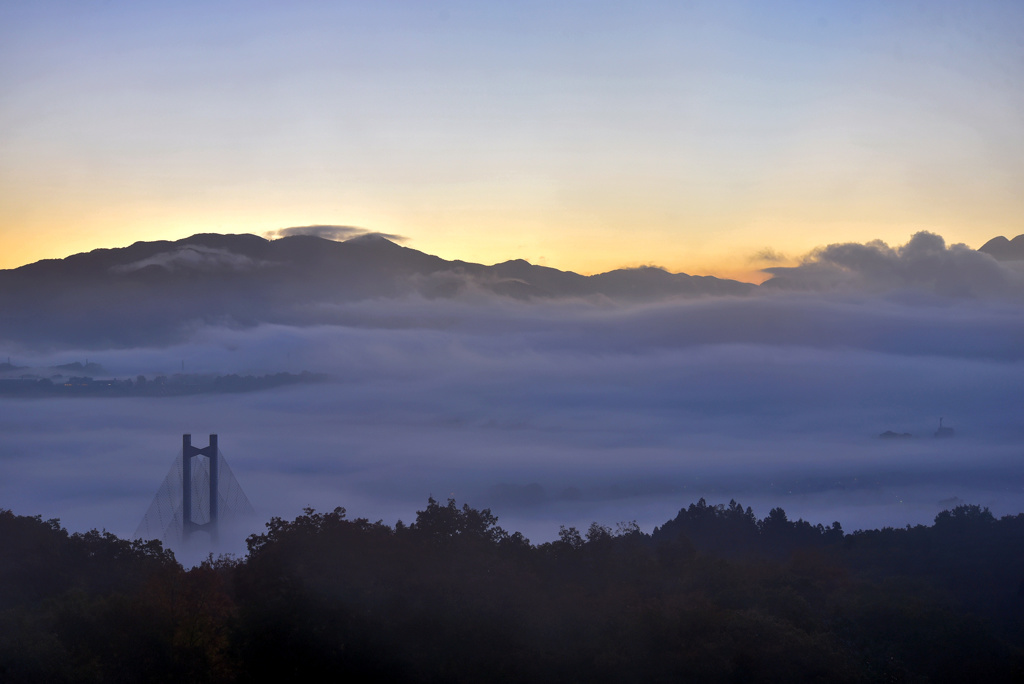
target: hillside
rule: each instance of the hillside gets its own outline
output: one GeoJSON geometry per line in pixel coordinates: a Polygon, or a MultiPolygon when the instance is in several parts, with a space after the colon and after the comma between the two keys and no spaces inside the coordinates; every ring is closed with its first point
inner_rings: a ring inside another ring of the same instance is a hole
{"type": "Polygon", "coordinates": [[[269,240],[253,235],[198,234],[175,242],[140,242],[120,249],[103,249],[0,271],[0,313],[6,321],[3,338],[35,345],[124,346],[172,341],[189,325],[208,323],[245,326],[261,323],[312,324],[335,322],[332,304],[415,295],[431,299],[456,297],[473,292],[520,300],[577,297],[630,301],[650,301],[668,297],[747,294],[754,285],[716,278],[673,274],[657,268],[624,269],[590,277],[515,260],[491,266],[443,259],[395,244],[382,236],[364,235],[341,243],[305,234],[269,240]]]}

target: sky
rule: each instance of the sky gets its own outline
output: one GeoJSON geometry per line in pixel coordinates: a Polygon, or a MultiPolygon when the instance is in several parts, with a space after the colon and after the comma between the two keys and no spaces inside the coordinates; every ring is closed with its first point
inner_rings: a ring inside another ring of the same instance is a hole
{"type": "Polygon", "coordinates": [[[491,263],[517,258],[585,274],[650,263],[689,273],[762,280],[761,267],[790,265],[819,245],[880,239],[897,246],[924,229],[976,248],[993,236],[1024,234],[1024,5],[1018,2],[395,2],[4,2],[0,11],[0,268],[143,240],[178,239],[198,232],[261,233],[302,225],[348,225],[405,237],[406,245],[441,257],[491,263]]]}

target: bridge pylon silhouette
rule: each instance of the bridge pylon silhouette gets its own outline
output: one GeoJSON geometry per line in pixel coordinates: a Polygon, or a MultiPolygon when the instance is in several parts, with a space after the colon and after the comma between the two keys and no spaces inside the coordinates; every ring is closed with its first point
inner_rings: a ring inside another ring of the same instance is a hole
{"type": "Polygon", "coordinates": [[[182,449],[157,492],[150,506],[135,532],[135,538],[159,539],[169,546],[178,546],[185,543],[198,532],[208,533],[212,547],[217,544],[220,524],[253,512],[253,508],[219,449],[218,435],[211,433],[207,447],[193,446],[191,434],[183,434],[182,449]]]}

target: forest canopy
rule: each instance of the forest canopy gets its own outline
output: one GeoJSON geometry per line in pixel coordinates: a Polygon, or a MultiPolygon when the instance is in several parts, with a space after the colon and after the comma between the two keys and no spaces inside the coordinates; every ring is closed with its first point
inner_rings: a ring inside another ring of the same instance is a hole
{"type": "Polygon", "coordinates": [[[6,682],[248,681],[270,677],[318,679],[330,672],[354,681],[841,681],[1021,681],[1024,664],[1024,514],[997,519],[985,508],[966,504],[938,514],[933,525],[844,533],[839,523],[826,526],[790,520],[780,507],[760,519],[736,502],[714,505],[700,499],[648,535],[628,521],[613,528],[594,522],[586,531],[562,527],[557,540],[537,545],[500,527],[492,511],[430,499],[410,524],[350,519],[343,507],[326,513],[308,509],[292,521],[272,517],[263,533],[250,536],[245,558],[212,557],[193,569],[183,568],[159,541],[126,541],[106,532],[68,533],[58,522],[0,510],[0,679],[6,682]]]}

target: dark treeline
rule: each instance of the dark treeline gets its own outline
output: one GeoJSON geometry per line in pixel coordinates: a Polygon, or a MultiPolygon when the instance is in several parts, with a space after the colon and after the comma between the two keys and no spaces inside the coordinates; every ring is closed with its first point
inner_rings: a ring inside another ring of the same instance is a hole
{"type": "Polygon", "coordinates": [[[98,397],[119,397],[142,396],[153,397],[176,396],[215,393],[233,393],[258,391],[296,384],[327,381],[327,375],[304,371],[297,374],[285,372],[257,376],[232,374],[220,375],[176,374],[169,377],[160,376],[150,379],[140,375],[134,379],[128,378],[122,379],[112,378],[96,379],[86,376],[42,378],[31,376],[19,378],[0,378],[0,396],[29,397],[83,396],[98,397]]]}
{"type": "Polygon", "coordinates": [[[996,519],[987,509],[965,505],[937,515],[934,525],[855,532],[790,520],[780,508],[761,520],[738,504],[710,506],[702,499],[647,535],[633,523],[561,529],[558,540],[538,545],[500,528],[490,511],[430,500],[411,525],[349,520],[341,507],[325,514],[309,509],[291,522],[273,517],[263,534],[250,536],[245,559],[219,558],[186,571],[159,542],[125,541],[105,532],[67,533],[57,522],[0,511],[0,681],[13,682],[352,681],[476,682],[660,682],[905,682],[1024,681],[1024,514],[996,519]]]}

